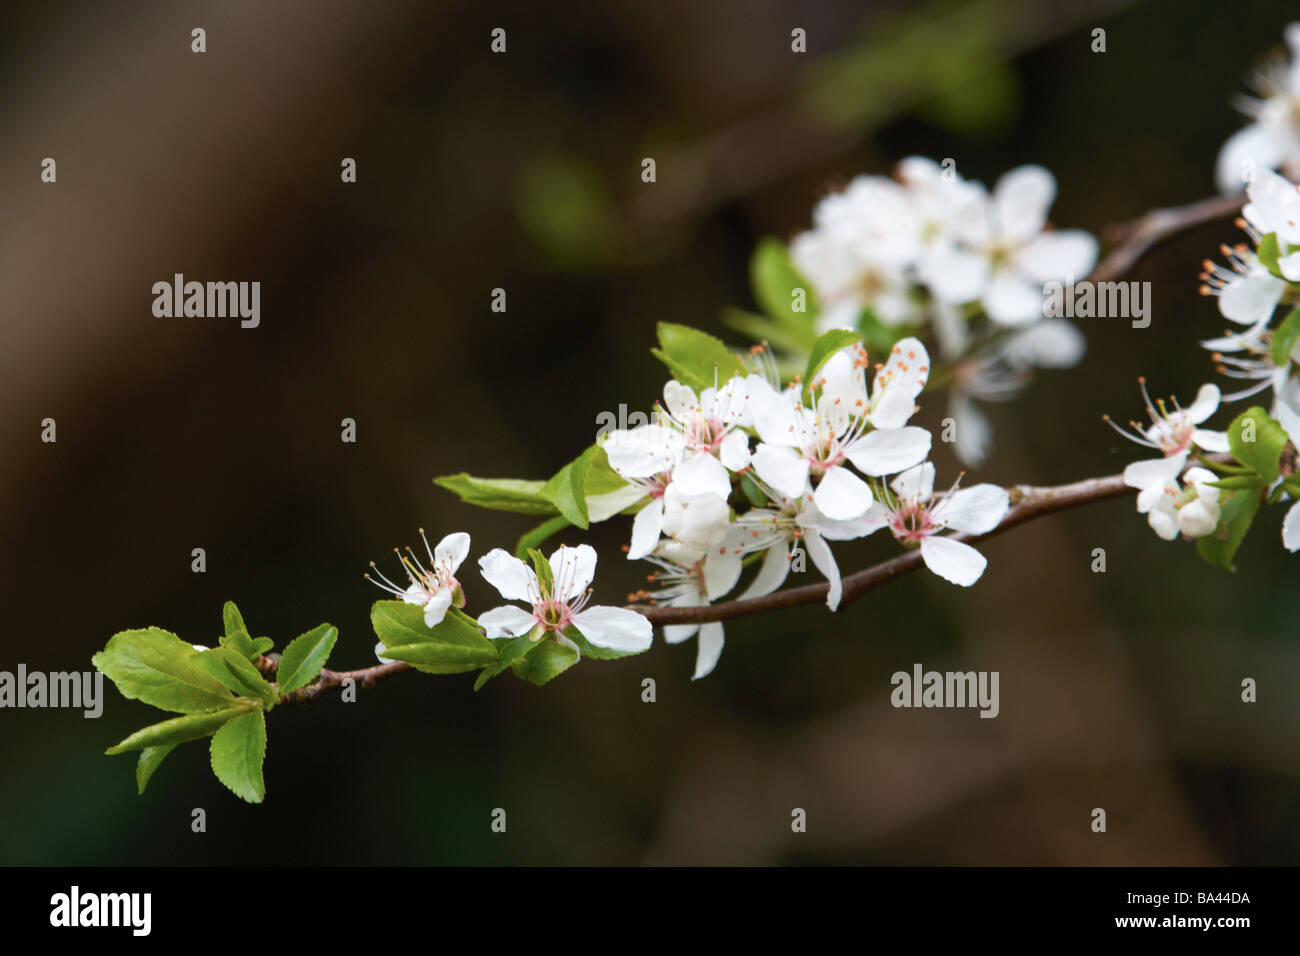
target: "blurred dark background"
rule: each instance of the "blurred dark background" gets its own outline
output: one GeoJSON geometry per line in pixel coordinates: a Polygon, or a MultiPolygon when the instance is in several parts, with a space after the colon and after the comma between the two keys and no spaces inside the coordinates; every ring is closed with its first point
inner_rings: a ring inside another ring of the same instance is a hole
{"type": "MultiPolygon", "coordinates": [[[[0,13],[0,518],[4,531],[2,669],[82,670],[114,631],[156,623],[201,644],[216,639],[223,600],[236,599],[254,631],[283,642],[325,619],[342,630],[332,667],[373,664],[366,562],[428,530],[470,530],[477,554],[513,542],[532,520],[467,507],[430,482],[441,473],[544,477],[590,442],[601,410],[649,407],[666,375],[647,352],[660,319],[717,331],[725,305],[752,306],[746,264],[757,239],[807,228],[812,203],[830,187],[913,153],[956,158],[959,172],[987,182],[1024,161],[1048,165],[1061,185],[1052,220],[1093,230],[1212,193],[1216,149],[1241,122],[1229,103],[1296,8],[1285,2],[975,2],[668,4],[302,3],[12,3],[0,13]],[[243,331],[234,319],[155,319],[150,286],[179,272],[198,280],[261,280],[262,327],[243,331]],[[489,53],[489,31],[507,29],[508,53],[489,53]],[[357,158],[358,183],[340,183],[341,158],[357,158]],[[640,183],[642,157],[657,158],[658,183],[640,183]],[[45,156],[58,160],[58,184],[39,182],[45,156]],[[192,27],[206,28],[208,53],[190,53],[192,27]],[[508,313],[489,311],[492,288],[507,289],[508,313]],[[58,444],[40,443],[44,417],[57,419],[58,444]],[[340,442],[341,418],[358,422],[357,444],[340,442]],[[807,30],[808,53],[790,52],[792,28],[807,30]],[[1090,52],[1092,28],[1107,30],[1107,53],[1090,52]],[[206,548],[207,573],[190,572],[193,547],[206,548]]],[[[212,779],[203,744],[183,745],[137,798],[133,756],[106,758],[102,749],[159,715],[110,687],[101,720],[72,711],[0,711],[0,862],[7,864],[321,863],[730,863],[1187,864],[1300,862],[1295,559],[1280,548],[1278,508],[1262,517],[1230,576],[1201,563],[1190,545],[1161,542],[1123,500],[1037,522],[987,545],[989,573],[969,592],[918,573],[834,616],[812,607],[732,623],[716,674],[692,684],[694,642],[615,663],[585,662],[544,689],[503,678],[475,696],[471,677],[400,676],[349,705],[335,699],[270,715],[265,805],[245,806],[212,779]],[[929,668],[1001,671],[1001,717],[889,707],[889,674],[919,661],[929,668]],[[1239,702],[1244,676],[1259,681],[1259,703],[1239,702]],[[492,808],[508,810],[508,834],[489,832],[492,808]],[[1107,809],[1108,833],[1089,832],[1091,808],[1107,809]],[[1093,547],[1107,549],[1108,573],[1089,573],[1093,547]],[[790,833],[793,807],[808,811],[808,833],[790,833]],[[193,807],[207,810],[208,833],[190,833],[193,807]],[[658,681],[658,702],[641,703],[642,678],[658,681]]],[[[1131,277],[1155,284],[1152,326],[1083,319],[1091,353],[1076,370],[1044,374],[1019,403],[993,407],[997,453],[972,479],[1047,484],[1117,471],[1141,454],[1102,426],[1100,414],[1136,415],[1139,373],[1160,393],[1187,396],[1212,373],[1196,339],[1220,333],[1223,320],[1196,292],[1198,262],[1240,235],[1226,222],[1164,246],[1131,277]]],[[[584,537],[603,553],[597,598],[615,604],[645,571],[620,560],[629,525],[619,519],[584,537]]],[[[892,541],[872,539],[839,549],[846,570],[893,552],[892,541]]],[[[497,602],[472,569],[463,577],[479,609],[497,602]]],[[[945,403],[932,397],[920,420],[936,427],[945,403]]]]}

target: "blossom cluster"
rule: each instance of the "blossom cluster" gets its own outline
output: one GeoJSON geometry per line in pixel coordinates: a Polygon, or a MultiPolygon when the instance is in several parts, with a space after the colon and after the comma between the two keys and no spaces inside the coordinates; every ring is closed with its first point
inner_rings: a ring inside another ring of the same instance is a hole
{"type": "Polygon", "coordinates": [[[1064,318],[1046,315],[1044,289],[1046,284],[1084,278],[1097,262],[1096,238],[1083,230],[1052,230],[1047,219],[1058,189],[1053,175],[1041,166],[1025,165],[1003,174],[991,192],[980,183],[962,179],[949,159],[942,164],[920,157],[910,157],[897,164],[895,178],[859,175],[843,190],[821,200],[813,210],[813,228],[796,236],[788,246],[791,263],[812,287],[818,307],[817,330],[861,328],[865,320],[902,333],[930,333],[948,370],[950,413],[956,425],[955,451],[967,465],[983,462],[990,449],[991,427],[973,400],[1008,400],[1026,386],[1035,368],[1074,366],[1084,356],[1085,340],[1078,328],[1064,318]]]}

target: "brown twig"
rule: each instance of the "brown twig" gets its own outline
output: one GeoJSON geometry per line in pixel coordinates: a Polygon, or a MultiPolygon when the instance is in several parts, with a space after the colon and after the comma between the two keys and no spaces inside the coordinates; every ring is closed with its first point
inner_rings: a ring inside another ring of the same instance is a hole
{"type": "Polygon", "coordinates": [[[1240,211],[1245,201],[1243,194],[1228,196],[1216,196],[1182,206],[1153,210],[1138,219],[1109,231],[1109,237],[1120,242],[1096,266],[1088,278],[1092,282],[1111,281],[1129,272],[1144,255],[1156,246],[1182,232],[1213,222],[1232,217],[1240,211]]]}
{"type": "MultiPolygon", "coordinates": [[[[1091,282],[1110,281],[1126,273],[1154,247],[1180,233],[1236,214],[1245,202],[1242,195],[1213,197],[1178,207],[1155,210],[1110,232],[1120,243],[1103,258],[1088,277],[1091,282]]],[[[994,530],[982,536],[954,535],[955,540],[979,542],[1040,516],[1132,493],[1119,474],[1050,487],[1015,486],[1010,489],[1012,508],[994,530]]],[[[696,607],[638,606],[634,608],[656,625],[699,623],[727,620],[787,607],[824,601],[830,585],[818,583],[784,589],[765,596],[696,607]]],[[[322,671],[315,682],[281,699],[281,705],[310,704],[331,689],[340,688],[347,679],[367,689],[386,678],[412,669],[408,663],[397,661],[351,671],[322,671]]],[[[840,610],[865,594],[902,575],[919,568],[923,562],[919,551],[913,550],[844,577],[840,610]]]]}

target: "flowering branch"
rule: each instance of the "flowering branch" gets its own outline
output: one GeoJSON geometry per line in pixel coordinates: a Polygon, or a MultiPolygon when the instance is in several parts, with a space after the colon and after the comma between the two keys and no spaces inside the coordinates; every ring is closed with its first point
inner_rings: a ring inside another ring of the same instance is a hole
{"type": "Polygon", "coordinates": [[[1132,221],[1114,226],[1107,230],[1107,237],[1119,242],[1097,265],[1088,278],[1093,282],[1112,281],[1129,272],[1151,249],[1181,233],[1209,223],[1229,218],[1239,213],[1246,200],[1244,193],[1225,196],[1214,196],[1181,206],[1152,210],[1132,221]]]}

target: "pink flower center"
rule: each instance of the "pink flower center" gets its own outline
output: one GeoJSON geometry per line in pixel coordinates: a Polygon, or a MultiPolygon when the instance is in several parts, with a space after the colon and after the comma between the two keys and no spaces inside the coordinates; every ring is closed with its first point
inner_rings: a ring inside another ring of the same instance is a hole
{"type": "Polygon", "coordinates": [[[907,543],[918,542],[939,530],[931,515],[928,507],[922,504],[904,503],[890,516],[889,525],[892,532],[898,540],[907,543]]]}

